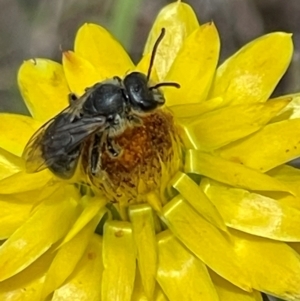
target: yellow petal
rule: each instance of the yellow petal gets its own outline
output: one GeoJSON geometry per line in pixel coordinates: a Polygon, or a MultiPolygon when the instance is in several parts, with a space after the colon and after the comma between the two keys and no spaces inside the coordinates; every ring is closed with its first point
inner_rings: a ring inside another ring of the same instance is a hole
{"type": "Polygon", "coordinates": [[[91,198],[87,196],[84,196],[83,199],[84,199],[85,207],[84,209],[76,221],[72,226],[72,227],[62,242],[59,247],[60,247],[69,241],[85,227],[99,212],[99,214],[100,220],[107,211],[107,209],[103,207],[107,204],[107,200],[104,196],[91,198]]]}
{"type": "Polygon", "coordinates": [[[297,168],[287,165],[281,165],[269,171],[268,174],[273,176],[280,180],[280,181],[287,182],[296,182],[300,181],[300,170],[297,168]]]}
{"type": "Polygon", "coordinates": [[[150,206],[157,212],[160,212],[162,208],[162,198],[160,198],[158,194],[152,191],[148,193],[147,192],[146,197],[147,203],[151,205],[150,206]]]}
{"type": "Polygon", "coordinates": [[[157,279],[160,285],[170,300],[194,300],[219,301],[218,296],[208,273],[206,266],[190,252],[168,231],[159,234],[158,239],[158,244],[159,264],[157,272],[157,279]]]}
{"type": "Polygon", "coordinates": [[[267,125],[267,126],[247,139],[228,146],[221,150],[220,151],[220,156],[227,159],[241,163],[247,166],[264,172],[300,156],[300,140],[297,134],[300,130],[300,119],[293,119],[267,125]]]}
{"type": "Polygon", "coordinates": [[[179,192],[181,196],[185,198],[194,209],[203,217],[208,221],[221,230],[226,231],[226,226],[221,215],[218,210],[210,200],[206,196],[195,182],[189,177],[185,173],[178,172],[172,179],[170,184],[179,192]]]}
{"type": "Polygon", "coordinates": [[[270,121],[279,111],[289,103],[290,99],[279,99],[281,100],[271,101],[264,104],[251,104],[231,106],[212,111],[200,116],[195,117],[181,122],[183,123],[186,137],[183,141],[186,141],[188,148],[192,146],[198,149],[207,151],[216,149],[249,135],[259,130],[264,125],[270,121]]]}
{"type": "Polygon", "coordinates": [[[297,186],[299,186],[297,181],[295,184],[295,185],[289,185],[293,182],[288,183],[290,182],[280,181],[282,182],[292,191],[293,195],[287,194],[286,193],[271,191],[273,192],[263,192],[263,195],[275,200],[286,206],[300,210],[299,196],[300,194],[298,194],[296,193],[294,188],[297,184],[297,186]]]}
{"type": "Polygon", "coordinates": [[[236,255],[232,246],[225,235],[204,219],[185,201],[179,196],[177,196],[163,208],[163,219],[167,226],[178,239],[195,255],[213,270],[232,283],[241,288],[247,291],[251,291],[251,285],[247,275],[242,269],[242,267],[236,258],[236,255]]]}
{"type": "Polygon", "coordinates": [[[30,138],[34,133],[42,124],[39,122],[28,116],[18,115],[17,114],[1,113],[0,116],[0,147],[19,157],[21,156],[24,148],[30,138]]]}
{"type": "Polygon", "coordinates": [[[269,97],[285,72],[290,62],[293,51],[293,46],[291,36],[292,35],[279,32],[262,36],[246,45],[235,54],[228,59],[218,68],[214,82],[209,97],[215,97],[219,96],[223,97],[225,101],[229,101],[233,104],[260,102],[266,101],[269,97]]]}
{"type": "MultiPolygon", "coordinates": [[[[136,272],[136,277],[134,285],[134,290],[133,292],[131,301],[149,301],[149,299],[147,298],[143,288],[143,284],[142,283],[140,274],[138,268],[136,272]]],[[[167,301],[169,300],[165,295],[159,285],[156,282],[156,286],[154,296],[151,300],[156,301],[167,301]]]]}
{"type": "Polygon", "coordinates": [[[98,70],[99,69],[101,73],[101,78],[111,78],[117,75],[122,76],[126,74],[126,72],[134,68],[134,65],[126,52],[116,39],[104,28],[95,24],[86,23],[78,30],[75,41],[75,52],[88,61],[98,70]]]}
{"type": "Polygon", "coordinates": [[[164,94],[166,98],[168,106],[172,105],[192,103],[197,103],[206,99],[216,68],[219,56],[220,43],[218,33],[214,24],[212,23],[203,25],[193,32],[184,42],[182,48],[181,48],[164,80],[180,83],[180,89],[170,88],[164,89],[164,94]]]}
{"type": "Polygon", "coordinates": [[[191,104],[175,105],[167,108],[173,113],[174,117],[186,119],[187,118],[195,117],[195,116],[204,114],[217,108],[223,101],[224,100],[220,97],[216,97],[218,98],[210,99],[209,101],[201,102],[203,103],[191,104]]]}
{"type": "Polygon", "coordinates": [[[76,204],[71,196],[66,196],[60,190],[47,201],[43,203],[27,221],[0,247],[0,281],[4,280],[23,270],[45,252],[66,233],[76,216],[76,204]]]}
{"type": "MultiPolygon", "coordinates": [[[[0,300],[11,301],[27,301],[40,300],[41,292],[43,286],[44,280],[44,276],[55,254],[52,249],[50,249],[27,268],[19,273],[13,277],[1,282],[0,287],[0,300]]],[[[15,254],[10,257],[13,257],[17,254],[15,254]]]]}
{"type": "Polygon", "coordinates": [[[218,275],[211,270],[209,270],[210,275],[214,285],[220,298],[219,300],[222,301],[263,301],[261,294],[257,291],[250,292],[246,292],[242,290],[228,281],[218,275]]]}
{"type": "MultiPolygon", "coordinates": [[[[157,301],[169,301],[169,300],[164,293],[160,288],[160,287],[157,286],[157,288],[155,298],[154,300],[157,301]]],[[[142,300],[145,301],[149,301],[147,300],[142,300]]]]}
{"type": "Polygon", "coordinates": [[[103,262],[104,268],[102,284],[102,301],[120,300],[125,301],[130,301],[133,289],[136,266],[136,257],[131,225],[127,222],[110,221],[105,223],[103,239],[103,262]]]}
{"type": "Polygon", "coordinates": [[[242,262],[243,269],[250,275],[253,287],[258,290],[287,300],[300,300],[300,257],[294,250],[284,243],[279,242],[243,233],[235,230],[231,230],[232,238],[234,241],[236,253],[242,262]],[[266,273],[266,271],[270,271],[270,273],[266,273]]]}
{"type": "Polygon", "coordinates": [[[129,212],[130,220],[132,224],[133,234],[134,241],[137,249],[137,253],[138,267],[140,272],[141,278],[145,293],[150,301],[153,297],[156,280],[155,279],[157,268],[157,249],[153,216],[153,211],[149,205],[137,205],[129,207],[129,212]]]}
{"type": "Polygon", "coordinates": [[[53,117],[68,105],[68,94],[70,93],[64,74],[62,66],[54,61],[43,59],[33,59],[24,62],[19,70],[18,77],[18,83],[23,97],[30,112],[35,119],[44,122],[53,117]]]}
{"type": "Polygon", "coordinates": [[[300,243],[298,242],[291,242],[287,244],[294,249],[299,255],[300,253],[300,243]]]}
{"type": "Polygon", "coordinates": [[[82,258],[78,264],[74,272],[67,281],[64,285],[54,292],[54,297],[50,300],[55,301],[63,301],[78,300],[82,301],[101,300],[101,283],[103,270],[102,257],[102,243],[101,239],[98,235],[94,234],[82,258]]]}
{"type": "Polygon", "coordinates": [[[105,75],[101,74],[101,70],[97,70],[90,62],[83,58],[79,55],[71,51],[67,51],[63,53],[63,59],[62,57],[64,71],[70,90],[78,96],[84,94],[86,88],[93,86],[95,83],[105,80],[105,75]]]}
{"type": "Polygon", "coordinates": [[[77,264],[83,255],[90,240],[96,227],[100,220],[99,216],[96,216],[72,239],[61,247],[58,251],[47,272],[43,290],[42,296],[45,297],[56,289],[63,284],[63,283],[70,275],[74,270],[77,264]]]}
{"type": "Polygon", "coordinates": [[[26,220],[29,216],[34,204],[39,201],[38,196],[39,198],[40,191],[32,191],[30,192],[26,192],[22,194],[15,194],[5,195],[1,194],[0,197],[0,240],[6,239],[14,233],[26,220]]]}
{"type": "Polygon", "coordinates": [[[299,118],[300,116],[300,95],[298,92],[297,94],[293,94],[282,96],[282,98],[291,98],[291,102],[284,108],[282,110],[275,118],[273,118],[272,122],[277,121],[279,121],[287,119],[292,119],[299,118]]]}
{"type": "Polygon", "coordinates": [[[186,37],[190,35],[199,26],[196,15],[191,7],[187,4],[181,2],[181,1],[177,1],[166,6],[161,10],[156,19],[149,34],[144,50],[144,54],[152,53],[154,45],[161,32],[162,27],[166,29],[166,34],[159,46],[155,59],[155,65],[157,68],[158,75],[160,80],[163,80],[171,66],[186,37]]]}
{"type": "Polygon", "coordinates": [[[17,173],[25,168],[24,161],[19,157],[1,148],[0,149],[0,181],[3,179],[8,177],[16,173],[17,173]]]}
{"type": "Polygon", "coordinates": [[[195,150],[188,150],[186,158],[185,172],[188,173],[200,174],[231,186],[243,188],[251,190],[272,191],[292,192],[289,188],[278,180],[267,175],[254,170],[240,164],[225,160],[225,159],[195,150]]]}
{"type": "Polygon", "coordinates": [[[228,226],[242,231],[248,233],[277,240],[290,241],[300,241],[300,210],[295,209],[284,204],[284,202],[280,202],[256,193],[251,193],[245,190],[227,187],[207,179],[201,183],[201,185],[206,194],[218,209],[223,217],[228,226]]]}
{"type": "Polygon", "coordinates": [[[27,172],[23,171],[16,173],[11,176],[4,179],[0,181],[0,190],[1,194],[10,194],[24,192],[39,189],[43,187],[49,182],[53,179],[53,175],[48,170],[44,170],[38,173],[28,174],[27,172]]]}
{"type": "Polygon", "coordinates": [[[145,293],[144,290],[140,274],[138,268],[136,271],[136,275],[135,279],[134,288],[132,295],[131,301],[148,301],[148,298],[147,298],[145,293]]]}
{"type": "Polygon", "coordinates": [[[285,198],[281,195],[278,199],[287,204],[295,208],[300,209],[300,204],[299,200],[300,196],[300,184],[299,186],[300,178],[300,170],[291,166],[286,165],[282,165],[269,171],[268,174],[284,183],[286,186],[290,188],[293,193],[296,197],[294,197],[294,200],[290,198],[285,198]]]}

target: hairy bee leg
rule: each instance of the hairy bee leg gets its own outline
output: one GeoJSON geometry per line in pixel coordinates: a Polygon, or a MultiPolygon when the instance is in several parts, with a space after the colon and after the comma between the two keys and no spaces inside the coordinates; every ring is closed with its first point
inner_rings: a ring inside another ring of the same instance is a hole
{"type": "Polygon", "coordinates": [[[101,158],[102,140],[102,135],[95,134],[91,154],[90,160],[91,164],[90,163],[91,171],[92,175],[96,175],[99,171],[101,168],[101,158]]]}
{"type": "Polygon", "coordinates": [[[109,136],[107,136],[106,143],[106,148],[109,153],[114,157],[115,157],[119,156],[120,152],[120,149],[113,141],[109,136]]]}

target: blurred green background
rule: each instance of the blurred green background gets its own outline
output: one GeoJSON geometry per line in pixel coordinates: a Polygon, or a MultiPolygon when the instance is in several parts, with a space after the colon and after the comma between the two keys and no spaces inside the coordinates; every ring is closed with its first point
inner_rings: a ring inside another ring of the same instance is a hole
{"type": "MultiPolygon", "coordinates": [[[[106,27],[117,36],[136,62],[140,57],[148,32],[159,10],[170,1],[164,0],[70,0],[0,0],[0,111],[27,113],[16,84],[16,73],[23,60],[34,57],[41,57],[61,61],[61,50],[72,49],[76,31],[84,22],[96,22],[106,27]]],[[[185,1],[193,6],[201,23],[213,20],[216,24],[221,35],[222,45],[221,62],[247,42],[265,33],[280,30],[293,33],[296,51],[289,71],[275,92],[276,95],[300,91],[300,0],[191,0],[185,1]]]]}

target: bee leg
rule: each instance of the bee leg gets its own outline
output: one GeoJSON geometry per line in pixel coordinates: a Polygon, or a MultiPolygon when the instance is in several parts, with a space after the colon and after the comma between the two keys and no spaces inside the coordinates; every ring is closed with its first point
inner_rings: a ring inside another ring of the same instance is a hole
{"type": "Polygon", "coordinates": [[[74,101],[76,101],[78,99],[77,95],[73,93],[69,93],[68,96],[68,100],[70,106],[74,101]]]}
{"type": "Polygon", "coordinates": [[[102,139],[101,135],[95,134],[93,144],[92,151],[91,149],[90,166],[92,175],[96,175],[99,171],[101,168],[101,149],[102,145],[101,141],[102,139]]]}
{"type": "Polygon", "coordinates": [[[112,157],[116,157],[119,156],[120,152],[120,148],[114,143],[112,139],[109,138],[109,136],[107,136],[106,147],[107,150],[112,157]]]}

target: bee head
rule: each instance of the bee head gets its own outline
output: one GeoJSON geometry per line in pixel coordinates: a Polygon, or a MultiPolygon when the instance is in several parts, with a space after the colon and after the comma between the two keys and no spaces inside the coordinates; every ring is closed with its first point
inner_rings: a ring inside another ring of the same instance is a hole
{"type": "Polygon", "coordinates": [[[159,106],[164,104],[165,100],[162,93],[158,89],[154,88],[148,87],[148,80],[145,74],[138,72],[133,72],[126,76],[124,80],[124,84],[128,95],[130,104],[133,110],[137,111],[146,112],[151,111],[155,109],[159,106]]]}
{"type": "Polygon", "coordinates": [[[147,75],[139,72],[133,72],[127,75],[124,79],[124,85],[127,92],[130,104],[133,110],[143,112],[147,112],[151,111],[164,104],[165,100],[163,94],[159,89],[159,87],[164,86],[170,86],[180,88],[180,86],[178,83],[170,82],[162,82],[157,84],[153,86],[149,86],[149,81],[154,62],[155,56],[159,45],[163,38],[165,34],[165,30],[166,29],[162,28],[161,33],[154,45],[153,50],[151,56],[150,63],[147,75]]]}

